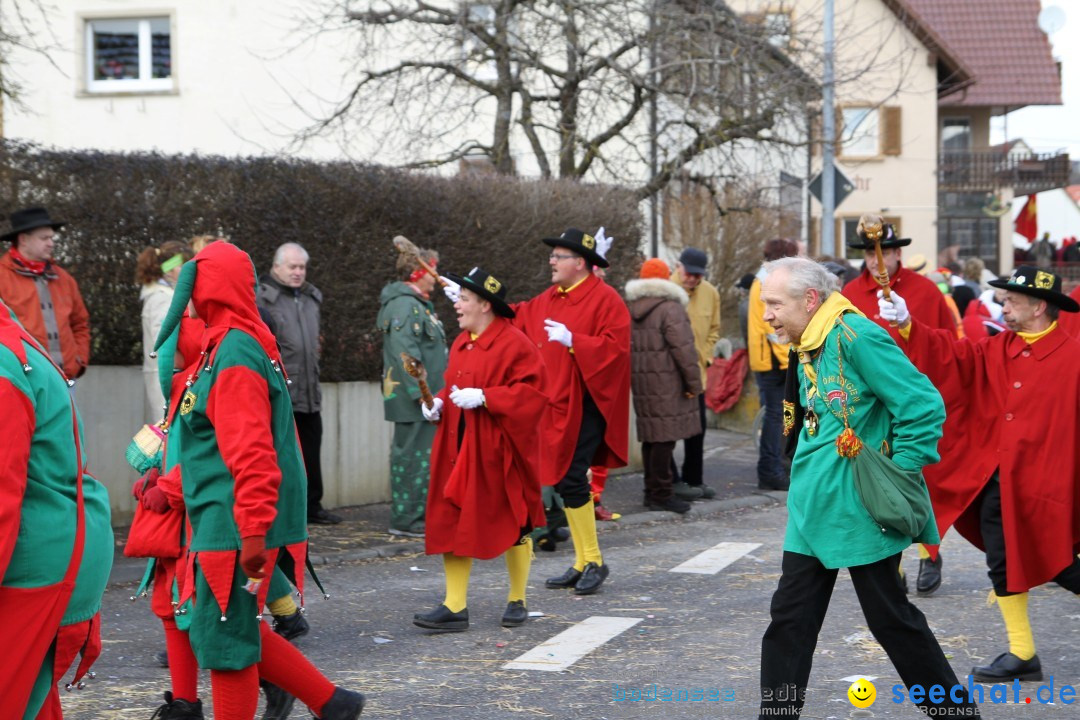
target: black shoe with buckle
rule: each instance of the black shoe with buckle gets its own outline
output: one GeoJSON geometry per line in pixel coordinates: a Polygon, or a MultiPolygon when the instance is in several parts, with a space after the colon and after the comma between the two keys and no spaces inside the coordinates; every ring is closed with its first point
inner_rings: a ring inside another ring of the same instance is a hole
{"type": "Polygon", "coordinates": [[[528,612],[524,602],[520,600],[515,600],[508,603],[505,611],[501,619],[501,625],[508,628],[521,626],[528,620],[528,612]]]}
{"type": "Polygon", "coordinates": [[[165,704],[160,705],[149,720],[204,720],[201,700],[189,701],[174,697],[171,692],[164,692],[165,704]]]}
{"type": "Polygon", "coordinates": [[[547,578],[545,581],[545,587],[552,589],[563,589],[575,587],[582,575],[582,571],[580,571],[571,566],[568,570],[561,575],[556,577],[547,578]]]}
{"type": "Polygon", "coordinates": [[[365,696],[361,693],[350,691],[340,687],[336,687],[329,701],[324,705],[319,714],[320,720],[355,720],[360,717],[365,704],[365,696]]]}
{"type": "Polygon", "coordinates": [[[301,610],[297,609],[292,615],[273,616],[273,631],[286,640],[292,640],[304,636],[309,632],[310,628],[309,624],[303,616],[301,610]]]}
{"type": "Polygon", "coordinates": [[[940,552],[936,561],[927,558],[919,560],[919,569],[916,584],[917,595],[921,597],[926,597],[931,595],[940,587],[942,580],[941,570],[942,566],[942,557],[940,552]]]}
{"type": "Polygon", "coordinates": [[[599,564],[592,562],[588,562],[581,574],[580,578],[576,584],[574,592],[578,595],[588,595],[596,593],[600,588],[609,575],[609,566],[606,564],[599,564]]]}
{"type": "Polygon", "coordinates": [[[266,701],[264,714],[261,720],[286,720],[289,716],[296,699],[295,697],[281,688],[261,678],[259,684],[264,693],[266,701]]]}
{"type": "Polygon", "coordinates": [[[329,512],[321,508],[316,511],[308,514],[308,524],[314,524],[333,525],[342,522],[342,518],[339,516],[329,512]]]}
{"type": "Polygon", "coordinates": [[[414,615],[414,625],[422,628],[439,632],[461,632],[467,630],[469,625],[469,620],[467,607],[458,613],[451,612],[443,603],[436,608],[426,613],[418,613],[414,615]]]}
{"type": "Polygon", "coordinates": [[[985,683],[1008,683],[1017,679],[1021,681],[1041,681],[1043,677],[1040,660],[1037,655],[1028,660],[1022,660],[1014,654],[1007,652],[996,657],[993,662],[986,666],[977,666],[972,668],[971,675],[976,682],[985,683]]]}

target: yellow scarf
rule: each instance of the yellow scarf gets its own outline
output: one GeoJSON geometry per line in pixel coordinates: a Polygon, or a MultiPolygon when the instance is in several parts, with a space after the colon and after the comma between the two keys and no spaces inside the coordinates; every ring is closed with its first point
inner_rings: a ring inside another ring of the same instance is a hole
{"type": "Polygon", "coordinates": [[[1043,331],[1036,333],[1017,332],[1018,335],[1029,344],[1033,344],[1047,335],[1057,328],[1058,324],[1056,319],[1050,326],[1043,331]]]}
{"type": "Polygon", "coordinates": [[[797,348],[801,362],[804,353],[809,353],[820,347],[824,342],[828,334],[833,328],[837,319],[845,312],[853,312],[865,317],[848,299],[838,292],[833,292],[812,316],[797,348]]]}

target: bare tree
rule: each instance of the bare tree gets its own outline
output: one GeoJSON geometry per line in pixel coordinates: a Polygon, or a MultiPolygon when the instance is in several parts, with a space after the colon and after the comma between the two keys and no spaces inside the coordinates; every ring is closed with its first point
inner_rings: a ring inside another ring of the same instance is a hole
{"type": "Polygon", "coordinates": [[[39,54],[53,62],[49,54],[60,46],[51,33],[50,16],[56,9],[42,0],[3,0],[0,4],[0,103],[11,102],[19,104],[24,81],[10,64],[12,55],[19,52],[29,52],[39,54]]]}
{"type": "MultiPolygon", "coordinates": [[[[725,182],[742,173],[748,149],[769,146],[790,152],[807,144],[808,118],[818,98],[818,84],[808,71],[820,55],[820,41],[812,26],[778,39],[775,26],[735,14],[720,0],[486,0],[482,2],[447,0],[326,0],[332,5],[315,20],[320,29],[347,29],[352,33],[355,79],[346,95],[322,110],[308,113],[312,123],[297,134],[297,143],[329,133],[370,132],[383,157],[394,156],[406,167],[436,167],[481,157],[500,173],[524,172],[544,177],[587,178],[635,186],[640,198],[652,197],[675,178],[700,177],[725,182]]],[[[872,67],[897,61],[881,57],[880,46],[866,48],[864,66],[840,73],[839,82],[855,82],[872,67]]]]}

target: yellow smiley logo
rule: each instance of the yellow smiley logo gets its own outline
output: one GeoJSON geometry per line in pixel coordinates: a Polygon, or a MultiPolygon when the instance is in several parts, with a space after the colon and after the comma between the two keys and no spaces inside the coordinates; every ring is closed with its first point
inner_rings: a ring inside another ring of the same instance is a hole
{"type": "Polygon", "coordinates": [[[852,705],[858,708],[866,708],[873,705],[876,699],[876,690],[873,684],[864,678],[860,678],[849,687],[848,692],[848,698],[852,705]]]}

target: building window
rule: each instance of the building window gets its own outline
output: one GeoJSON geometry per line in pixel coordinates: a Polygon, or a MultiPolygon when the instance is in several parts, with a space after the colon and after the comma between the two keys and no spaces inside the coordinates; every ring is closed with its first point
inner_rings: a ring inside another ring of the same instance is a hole
{"type": "Polygon", "coordinates": [[[842,124],[840,148],[840,155],[851,157],[875,157],[881,155],[879,125],[879,115],[877,107],[845,107],[841,114],[842,124]]]}
{"type": "Polygon", "coordinates": [[[943,118],[941,135],[942,141],[942,149],[947,152],[951,151],[966,152],[971,149],[971,130],[969,117],[961,118],[943,118]]]}
{"type": "Polygon", "coordinates": [[[92,19],[86,21],[86,35],[87,91],[93,93],[169,91],[174,90],[171,21],[169,17],[127,18],[92,19]]]}

